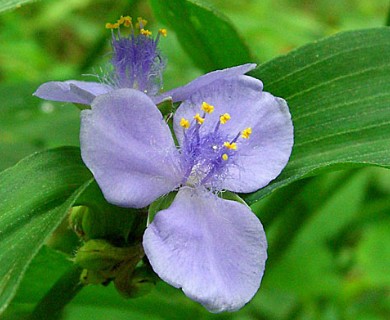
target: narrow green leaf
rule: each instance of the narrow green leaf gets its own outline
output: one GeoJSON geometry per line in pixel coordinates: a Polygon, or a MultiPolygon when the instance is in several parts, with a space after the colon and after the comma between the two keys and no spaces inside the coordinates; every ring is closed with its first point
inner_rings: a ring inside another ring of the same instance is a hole
{"type": "Polygon", "coordinates": [[[82,270],[79,266],[73,265],[67,272],[63,274],[51,288],[44,297],[38,304],[33,311],[28,320],[39,320],[43,319],[49,315],[52,320],[61,319],[63,309],[81,290],[83,288],[83,284],[80,281],[80,277],[82,270]]]}
{"type": "Polygon", "coordinates": [[[0,3],[0,12],[17,8],[20,8],[22,5],[27,3],[30,2],[37,1],[35,0],[1,0],[0,3]]]}
{"type": "Polygon", "coordinates": [[[35,154],[23,160],[13,167],[0,173],[0,314],[5,309],[14,295],[29,264],[43,244],[46,239],[64,218],[67,212],[78,196],[91,181],[91,174],[81,161],[79,148],[65,147],[35,154]]]}
{"type": "Polygon", "coordinates": [[[28,319],[28,318],[35,306],[49,291],[53,285],[57,281],[68,271],[74,266],[68,256],[56,250],[54,250],[44,245],[39,251],[30,264],[24,276],[16,295],[7,309],[2,315],[2,320],[15,320],[28,319]]]}
{"type": "Polygon", "coordinates": [[[189,0],[174,0],[170,1],[158,0],[151,0],[151,5],[156,16],[160,21],[167,25],[167,27],[175,32],[181,44],[198,67],[205,71],[210,71],[220,69],[250,62],[254,60],[251,55],[249,49],[243,41],[236,30],[227,18],[220,13],[196,2],[189,0]]]}
{"type": "Polygon", "coordinates": [[[295,134],[295,142],[291,158],[286,168],[276,180],[265,188],[245,197],[246,201],[253,203],[271,192],[292,182],[314,174],[335,169],[368,165],[390,167],[390,28],[379,28],[342,33],[308,45],[258,67],[251,75],[263,80],[265,90],[287,100],[293,119],[295,134]]]}

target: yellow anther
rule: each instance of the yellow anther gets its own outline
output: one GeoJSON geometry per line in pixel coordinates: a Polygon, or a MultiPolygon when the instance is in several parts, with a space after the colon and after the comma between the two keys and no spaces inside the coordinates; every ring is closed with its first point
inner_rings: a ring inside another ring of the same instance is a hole
{"type": "Polygon", "coordinates": [[[123,17],[123,23],[125,27],[130,27],[132,24],[132,18],[129,16],[125,16],[127,17],[123,17]]]}
{"type": "Polygon", "coordinates": [[[167,30],[163,28],[164,29],[159,29],[159,34],[160,34],[164,37],[168,36],[167,35],[167,30]]]}
{"type": "Polygon", "coordinates": [[[231,118],[230,114],[226,113],[220,116],[220,123],[223,124],[224,124],[231,119],[231,118]]]}
{"type": "Polygon", "coordinates": [[[117,21],[118,27],[123,24],[126,27],[128,27],[132,25],[132,18],[129,16],[121,16],[117,21]]]}
{"type": "Polygon", "coordinates": [[[118,22],[116,23],[106,23],[105,28],[110,29],[117,29],[119,28],[119,24],[118,22]]]}
{"type": "Polygon", "coordinates": [[[148,30],[142,28],[141,30],[140,28],[140,34],[144,35],[145,36],[151,36],[152,34],[152,32],[148,30]]]}
{"type": "Polygon", "coordinates": [[[118,24],[120,25],[124,23],[124,18],[122,15],[117,21],[118,24]]]}
{"type": "Polygon", "coordinates": [[[250,127],[249,127],[245,129],[241,132],[241,137],[246,139],[250,139],[249,138],[252,132],[252,128],[250,127]]]}
{"type": "Polygon", "coordinates": [[[197,123],[201,125],[204,121],[204,118],[201,117],[199,113],[197,113],[194,117],[194,118],[197,122],[197,123]]]}
{"type": "Polygon", "coordinates": [[[137,20],[138,22],[136,23],[136,27],[142,29],[147,25],[148,21],[142,18],[143,17],[138,17],[137,20]]]}
{"type": "Polygon", "coordinates": [[[205,102],[203,102],[201,108],[203,111],[210,114],[211,113],[214,111],[214,106],[211,105],[205,102]]]}
{"type": "Polygon", "coordinates": [[[180,126],[186,129],[188,129],[190,127],[190,123],[187,119],[183,118],[181,118],[180,122],[180,126]]]}
{"type": "Polygon", "coordinates": [[[223,153],[222,158],[224,161],[228,160],[228,158],[229,158],[227,154],[224,154],[223,153]]]}
{"type": "Polygon", "coordinates": [[[228,142],[224,142],[224,147],[228,149],[235,150],[237,149],[237,144],[233,142],[233,143],[228,142]]]}

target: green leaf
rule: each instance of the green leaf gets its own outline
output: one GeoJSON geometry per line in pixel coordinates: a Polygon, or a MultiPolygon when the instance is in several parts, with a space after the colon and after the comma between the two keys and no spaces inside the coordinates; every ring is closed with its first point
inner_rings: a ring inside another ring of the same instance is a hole
{"type": "Polygon", "coordinates": [[[367,280],[374,285],[378,286],[389,287],[390,285],[390,275],[388,271],[388,268],[390,264],[390,235],[388,231],[390,224],[390,219],[387,219],[366,227],[363,231],[363,238],[359,245],[357,252],[357,258],[359,269],[360,271],[367,280]]]}
{"type": "Polygon", "coordinates": [[[28,266],[47,238],[64,218],[77,197],[91,181],[91,174],[81,161],[79,148],[65,147],[35,154],[23,160],[13,167],[0,173],[0,286],[0,314],[5,309],[13,297],[28,266]]]}
{"type": "Polygon", "coordinates": [[[265,188],[244,198],[247,202],[252,203],[281,187],[308,176],[335,169],[369,165],[374,165],[386,167],[390,165],[390,28],[378,28],[341,33],[298,49],[288,54],[260,66],[251,74],[264,82],[264,89],[287,100],[293,118],[295,141],[291,158],[286,168],[278,178],[265,188]]]}
{"type": "Polygon", "coordinates": [[[181,44],[198,67],[206,72],[233,66],[250,62],[254,60],[250,53],[249,49],[243,41],[236,30],[232,25],[229,20],[220,13],[201,4],[190,0],[174,0],[170,1],[158,0],[151,0],[151,5],[157,18],[175,32],[181,44]]]}
{"type": "Polygon", "coordinates": [[[34,152],[46,149],[53,148],[65,145],[79,145],[79,140],[78,136],[80,128],[79,123],[80,112],[73,106],[69,104],[63,104],[45,101],[31,95],[37,88],[39,84],[36,83],[18,82],[14,84],[2,84],[0,87],[0,97],[2,97],[0,108],[0,126],[1,130],[0,137],[0,171],[17,163],[16,162],[34,152]]]}
{"type": "Polygon", "coordinates": [[[177,320],[186,319],[190,320],[203,319],[225,319],[229,316],[220,315],[220,317],[207,311],[199,304],[189,299],[179,290],[161,281],[159,281],[153,291],[147,295],[134,299],[125,299],[117,293],[112,285],[107,287],[99,286],[86,286],[65,309],[65,315],[64,319],[81,319],[85,320],[116,319],[132,319],[159,320],[164,319],[177,320]]]}
{"type": "Polygon", "coordinates": [[[34,307],[44,296],[51,288],[52,285],[64,274],[73,267],[73,264],[67,255],[61,253],[46,246],[43,246],[34,258],[28,268],[25,274],[15,297],[7,309],[2,316],[2,320],[12,320],[27,319],[34,307]]]}
{"type": "Polygon", "coordinates": [[[262,285],[266,291],[271,289],[290,294],[305,301],[314,300],[318,297],[329,296],[335,298],[342,290],[345,281],[339,267],[339,253],[332,251],[331,244],[338,240],[337,249],[342,247],[340,235],[354,223],[363,205],[371,172],[366,170],[356,171],[348,178],[338,172],[331,181],[326,181],[327,177],[325,175],[312,180],[306,186],[291,202],[296,205],[286,206],[283,212],[279,215],[277,223],[267,228],[267,236],[269,243],[269,249],[270,257],[266,264],[270,267],[262,285]],[[301,224],[290,227],[286,222],[285,217],[291,210],[296,219],[301,220],[301,224]],[[275,245],[284,233],[289,234],[289,242],[281,248],[275,245]],[[281,250],[282,256],[278,257],[274,250],[281,250]],[[304,216],[303,220],[298,214],[304,216]],[[279,261],[274,261],[277,256],[279,261]]]}
{"type": "Polygon", "coordinates": [[[20,6],[27,3],[30,2],[37,1],[35,0],[2,0],[0,3],[0,12],[17,8],[18,8],[22,7],[20,6]]]}

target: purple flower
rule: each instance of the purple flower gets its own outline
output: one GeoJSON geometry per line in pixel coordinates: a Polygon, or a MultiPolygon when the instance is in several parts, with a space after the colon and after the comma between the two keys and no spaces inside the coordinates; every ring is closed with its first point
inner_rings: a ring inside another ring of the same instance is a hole
{"type": "Polygon", "coordinates": [[[251,77],[235,74],[237,70],[245,70],[244,65],[206,75],[185,86],[167,94],[183,101],[174,116],[174,131],[180,147],[176,147],[169,128],[152,99],[140,91],[132,89],[119,89],[97,97],[92,103],[91,110],[82,110],[81,129],[81,148],[83,160],[90,169],[108,201],[119,206],[139,208],[147,206],[160,197],[174,190],[178,191],[170,207],[157,213],[153,221],[146,229],[143,240],[144,250],[155,272],[165,281],[175,287],[181,288],[187,296],[203,305],[211,312],[234,311],[245,305],[254,295],[259,288],[265,267],[267,243],[263,227],[257,218],[245,204],[220,198],[218,194],[224,190],[247,193],[265,186],[279,174],[288,161],[293,143],[293,128],[289,111],[285,101],[262,91],[262,82],[251,77]]]}
{"type": "Polygon", "coordinates": [[[111,63],[113,71],[101,78],[101,82],[91,82],[71,80],[63,82],[54,81],[45,83],[38,88],[34,95],[44,99],[57,101],[78,103],[82,104],[89,105],[96,96],[121,88],[131,88],[139,90],[151,96],[155,96],[160,90],[162,86],[162,73],[165,67],[165,62],[158,48],[158,43],[161,35],[166,36],[166,29],[160,29],[156,38],[151,38],[151,32],[143,28],[148,22],[139,17],[135,28],[134,28],[130,17],[121,17],[116,23],[112,24],[108,23],[106,27],[112,30],[112,50],[113,48],[111,63]],[[131,32],[127,35],[123,35],[120,31],[120,26],[131,27],[131,32]]]}
{"type": "Polygon", "coordinates": [[[91,82],[72,80],[62,82],[58,81],[53,81],[42,84],[33,95],[43,99],[63,102],[80,103],[78,104],[90,105],[95,97],[120,88],[130,88],[139,90],[150,96],[153,101],[157,104],[166,98],[171,97],[173,102],[182,101],[196,91],[199,85],[205,85],[219,79],[225,79],[243,74],[255,68],[256,64],[247,64],[240,66],[212,72],[200,77],[187,85],[167,92],[159,95],[162,85],[162,76],[166,63],[159,50],[158,46],[160,35],[166,36],[166,29],[160,29],[156,38],[152,38],[149,31],[143,28],[147,20],[138,19],[138,24],[133,29],[130,17],[121,17],[116,24],[108,24],[105,26],[117,32],[112,31],[112,47],[113,49],[111,63],[113,71],[101,78],[99,82],[91,82]],[[128,36],[121,34],[119,27],[121,25],[131,27],[131,32],[128,36]]]}

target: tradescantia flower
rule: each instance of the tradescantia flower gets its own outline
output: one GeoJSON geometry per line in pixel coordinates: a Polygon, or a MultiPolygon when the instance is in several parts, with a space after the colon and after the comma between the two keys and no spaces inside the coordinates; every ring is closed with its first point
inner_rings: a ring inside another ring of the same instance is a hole
{"type": "Polygon", "coordinates": [[[159,95],[163,84],[162,79],[162,74],[166,65],[165,61],[158,48],[159,38],[167,35],[166,29],[160,29],[156,38],[152,37],[150,31],[144,28],[148,22],[140,17],[134,27],[130,16],[122,17],[114,24],[107,23],[105,27],[112,30],[112,55],[111,64],[113,70],[97,82],[70,80],[62,82],[58,81],[53,81],[42,84],[36,91],[34,95],[43,99],[64,102],[71,102],[86,105],[90,105],[95,97],[120,88],[130,88],[139,90],[147,94],[156,104],[169,97],[175,102],[184,100],[200,87],[219,79],[225,79],[241,75],[255,68],[255,64],[247,64],[240,66],[212,72],[200,77],[184,87],[177,88],[159,95]],[[120,27],[130,28],[130,35],[121,34],[120,27]]]}
{"type": "Polygon", "coordinates": [[[174,190],[178,192],[170,207],[157,213],[154,219],[145,231],[143,239],[144,250],[155,272],[165,281],[175,287],[181,288],[187,296],[203,305],[211,312],[234,311],[242,307],[252,298],[259,288],[265,267],[267,243],[263,227],[257,218],[245,204],[220,198],[219,193],[224,190],[243,193],[249,193],[265,186],[279,174],[288,161],[293,146],[293,128],[291,118],[286,102],[263,91],[261,81],[245,75],[228,75],[253,65],[247,65],[208,74],[169,94],[183,101],[174,115],[174,130],[179,146],[176,146],[170,130],[162,115],[151,98],[141,91],[132,89],[118,89],[99,96],[92,101],[91,110],[83,110],[81,117],[81,144],[82,158],[93,174],[107,200],[117,206],[140,208],[147,206],[160,197],[174,190]]]}
{"type": "Polygon", "coordinates": [[[55,81],[45,83],[38,88],[34,95],[44,99],[57,101],[78,103],[88,105],[90,105],[93,99],[97,96],[119,88],[133,88],[144,92],[153,97],[158,93],[162,86],[162,73],[165,67],[165,62],[158,48],[160,36],[166,37],[167,33],[166,29],[160,29],[155,39],[151,32],[144,28],[148,22],[140,17],[134,27],[130,16],[122,17],[115,23],[107,23],[105,27],[112,30],[112,56],[111,63],[113,71],[101,78],[99,82],[91,82],[72,80],[61,82],[55,81]],[[130,28],[130,33],[126,35],[119,30],[121,26],[126,28],[130,28]]]}

